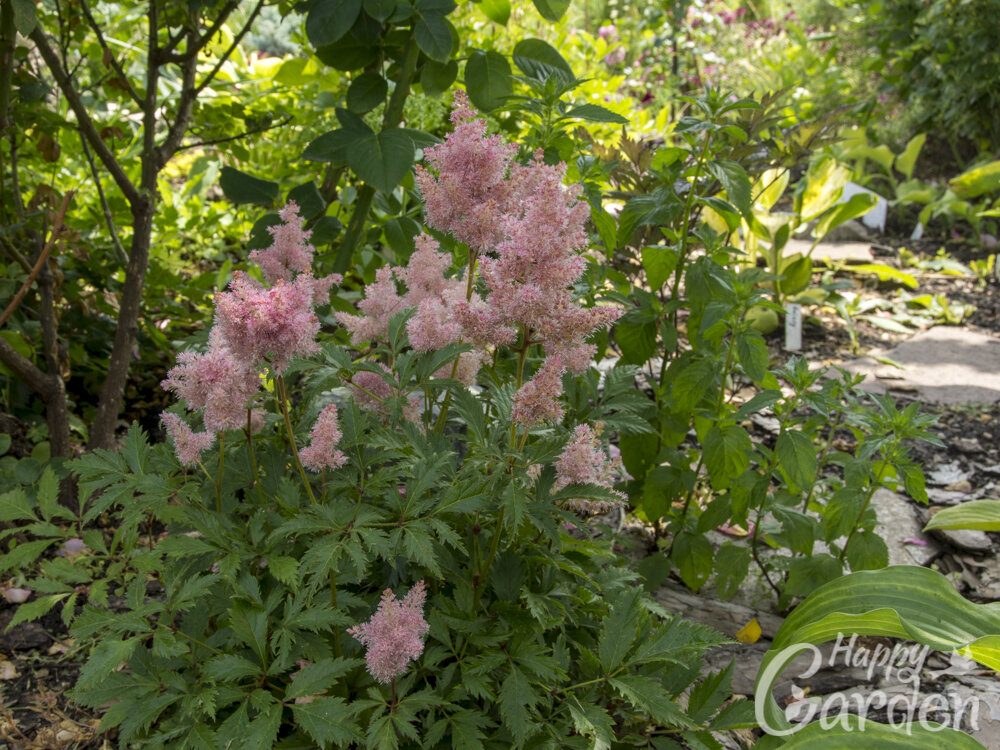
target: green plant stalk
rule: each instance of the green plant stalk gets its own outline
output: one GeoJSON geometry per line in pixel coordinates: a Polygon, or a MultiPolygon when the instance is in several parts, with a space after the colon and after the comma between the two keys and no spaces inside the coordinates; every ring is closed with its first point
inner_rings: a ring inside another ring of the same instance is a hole
{"type": "Polygon", "coordinates": [[[882,465],[871,485],[866,499],[845,541],[843,548],[839,554],[838,558],[842,563],[845,558],[849,543],[853,537],[857,530],[861,520],[870,504],[876,490],[881,486],[881,482],[885,471],[889,463],[885,453],[883,453],[883,458],[882,465]]]}
{"type": "MultiPolygon", "coordinates": [[[[469,263],[467,275],[466,292],[466,299],[467,303],[471,299],[474,283],[474,277],[478,255],[479,254],[470,247],[469,263]]],[[[438,418],[435,424],[434,431],[438,433],[442,433],[444,428],[452,396],[452,388],[449,386],[446,392],[438,418]]],[[[453,363],[450,376],[453,380],[457,371],[458,361],[458,356],[453,363]]]]}
{"type": "Polygon", "coordinates": [[[282,376],[278,375],[276,379],[277,392],[279,407],[283,416],[293,456],[301,478],[312,504],[318,504],[312,489],[307,475],[300,459],[296,444],[294,432],[291,423],[288,409],[287,394],[282,376]]]}
{"type": "Polygon", "coordinates": [[[219,438],[220,440],[219,463],[218,475],[216,483],[216,509],[220,514],[222,511],[222,487],[224,464],[225,449],[224,440],[224,434],[220,434],[219,438]]]}
{"type": "MultiPolygon", "coordinates": [[[[332,567],[329,571],[329,580],[331,605],[335,611],[337,608],[337,593],[335,572],[332,567]]],[[[339,627],[335,625],[333,628],[334,648],[335,657],[342,657],[342,647],[339,627]]]]}
{"type": "Polygon", "coordinates": [[[265,505],[260,482],[258,465],[256,459],[252,433],[252,410],[247,409],[247,425],[245,429],[248,449],[254,480],[254,484],[261,506],[265,505]]]}
{"type": "MultiPolygon", "coordinates": [[[[706,131],[703,145],[695,166],[695,171],[692,178],[691,187],[685,201],[683,216],[683,221],[680,240],[681,244],[674,276],[674,281],[671,293],[671,302],[675,302],[679,293],[680,282],[684,269],[688,250],[690,226],[694,200],[696,194],[698,181],[702,173],[711,139],[710,131],[706,131]]],[[[676,329],[677,323],[677,313],[675,309],[672,314],[672,324],[676,329]]],[[[663,365],[661,363],[661,384],[662,380],[663,365]]]]}
{"type": "MultiPolygon", "coordinates": [[[[831,423],[825,443],[817,459],[817,474],[822,468],[827,454],[832,444],[835,432],[841,423],[842,412],[838,412],[835,420],[831,423]]],[[[807,493],[803,503],[802,510],[805,513],[808,509],[808,505],[814,494],[818,482],[814,482],[807,493]]]]}
{"type": "MultiPolygon", "coordinates": [[[[335,273],[345,273],[350,267],[354,252],[360,240],[371,209],[376,189],[365,183],[358,191],[351,218],[334,260],[333,269],[335,273]]],[[[403,54],[403,60],[396,84],[383,118],[382,132],[398,126],[402,120],[405,102],[409,94],[416,68],[419,51],[415,41],[412,27],[403,54]]]]}
{"type": "Polygon", "coordinates": [[[503,527],[505,512],[505,508],[502,506],[496,520],[496,527],[485,563],[478,575],[477,582],[474,592],[473,614],[479,609],[481,598],[481,593],[483,586],[483,578],[490,568],[494,559],[503,527]]]}
{"type": "MultiPolygon", "coordinates": [[[[522,330],[522,340],[518,352],[518,358],[515,393],[520,390],[523,380],[523,374],[527,351],[530,345],[530,331],[526,325],[522,330]]],[[[510,447],[512,450],[515,446],[517,428],[517,424],[512,421],[510,432],[510,447]]],[[[526,435],[529,428],[525,426],[526,435]]]]}

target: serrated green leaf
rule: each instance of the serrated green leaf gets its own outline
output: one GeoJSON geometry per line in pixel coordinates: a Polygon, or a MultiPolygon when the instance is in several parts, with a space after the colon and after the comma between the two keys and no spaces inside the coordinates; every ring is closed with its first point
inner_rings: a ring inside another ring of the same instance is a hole
{"type": "Polygon", "coordinates": [[[260,675],[264,672],[261,666],[235,654],[224,654],[222,655],[214,656],[206,662],[203,668],[203,674],[209,679],[219,682],[237,682],[247,677],[260,675]]]}
{"type": "Polygon", "coordinates": [[[363,663],[362,659],[350,659],[339,657],[325,659],[304,667],[294,676],[285,693],[286,700],[293,700],[300,697],[322,693],[335,684],[345,674],[363,663]]]}
{"type": "Polygon", "coordinates": [[[529,709],[535,706],[539,699],[523,672],[514,667],[503,680],[500,692],[500,704],[501,714],[505,725],[510,731],[517,745],[522,745],[530,734],[531,724],[529,709]]]}
{"type": "Polygon", "coordinates": [[[320,697],[309,703],[292,705],[292,710],[296,723],[314,740],[324,746],[330,743],[343,747],[360,738],[351,708],[345,704],[342,698],[320,697]]]}
{"type": "Polygon", "coordinates": [[[27,496],[21,488],[17,488],[0,495],[0,520],[5,522],[17,520],[36,520],[31,503],[27,496]]]}
{"type": "Polygon", "coordinates": [[[638,636],[638,619],[641,611],[639,602],[642,590],[635,588],[620,595],[613,605],[610,612],[603,622],[598,642],[598,656],[604,673],[610,673],[619,667],[638,636]]]}

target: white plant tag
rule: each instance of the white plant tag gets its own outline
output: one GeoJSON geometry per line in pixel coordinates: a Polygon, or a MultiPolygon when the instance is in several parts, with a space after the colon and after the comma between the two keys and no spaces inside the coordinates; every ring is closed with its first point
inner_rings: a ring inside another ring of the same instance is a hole
{"type": "Polygon", "coordinates": [[[802,318],[801,305],[794,303],[788,303],[786,307],[785,330],[785,349],[788,351],[797,351],[802,349],[802,318]]]}

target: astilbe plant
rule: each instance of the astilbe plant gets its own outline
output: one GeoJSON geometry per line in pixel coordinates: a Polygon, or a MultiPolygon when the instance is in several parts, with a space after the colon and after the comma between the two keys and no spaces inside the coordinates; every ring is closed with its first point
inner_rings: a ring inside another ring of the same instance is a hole
{"type": "Polygon", "coordinates": [[[73,694],[84,705],[106,708],[103,726],[118,732],[119,746],[151,748],[278,747],[547,748],[672,747],[676,741],[713,745],[709,731],[748,724],[745,703],[724,705],[730,670],[690,690],[684,708],[676,701],[698,677],[702,652],[721,638],[661,612],[606,539],[591,532],[590,514],[623,503],[599,427],[562,425],[562,373],[586,370],[595,349],[587,337],[620,314],[612,305],[579,305],[570,288],[585,268],[584,211],[561,168],[514,161],[515,149],[485,130],[459,96],[453,135],[427,154],[428,170],[418,173],[430,227],[466,245],[468,264],[458,270],[430,236],[422,236],[406,266],[381,269],[355,314],[338,316],[356,352],[319,336],[318,307],[336,280],[312,275],[312,254],[292,203],[283,210],[270,247],[253,255],[263,280],[242,273],[219,296],[207,351],[182,355],[164,383],[194,415],[163,414],[177,457],[133,427],[120,453],[99,452],[74,462],[90,518],[108,513],[116,532],[106,555],[125,579],[120,608],[91,600],[73,622],[73,635],[93,647],[73,694]]]}

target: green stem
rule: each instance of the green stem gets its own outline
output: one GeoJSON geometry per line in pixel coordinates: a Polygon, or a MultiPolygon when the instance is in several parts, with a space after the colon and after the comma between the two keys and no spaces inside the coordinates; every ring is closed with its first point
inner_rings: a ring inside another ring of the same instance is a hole
{"type": "Polygon", "coordinates": [[[312,504],[318,504],[312,489],[309,479],[301,462],[297,448],[294,432],[291,423],[288,409],[287,394],[282,376],[278,375],[276,379],[276,385],[279,407],[283,416],[293,456],[301,478],[312,504]]]}
{"type": "Polygon", "coordinates": [[[220,434],[219,469],[216,483],[216,509],[220,514],[222,511],[222,487],[225,451],[224,440],[224,434],[220,434]]]}
{"type": "MultiPolygon", "coordinates": [[[[469,253],[469,263],[467,275],[466,292],[466,301],[468,302],[471,298],[474,286],[474,276],[478,255],[474,249],[470,248],[469,253]]],[[[438,418],[435,424],[434,431],[439,433],[443,432],[452,396],[452,391],[450,385],[446,392],[438,418]]],[[[453,363],[450,377],[453,379],[457,371],[458,361],[457,356],[453,363]]]]}
{"type": "Polygon", "coordinates": [[[502,532],[505,512],[505,508],[501,507],[499,514],[497,516],[495,529],[488,554],[484,565],[478,575],[478,584],[475,589],[474,596],[473,612],[477,611],[480,605],[483,580],[491,566],[498,548],[499,539],[502,532]]]}
{"type": "MultiPolygon", "coordinates": [[[[684,269],[688,250],[690,226],[694,200],[697,192],[697,185],[702,173],[711,139],[710,131],[706,130],[703,146],[696,163],[690,189],[685,202],[677,266],[675,272],[674,281],[671,293],[671,302],[675,302],[678,297],[681,277],[684,269]]],[[[672,315],[672,325],[677,328],[677,310],[673,310],[672,315]]],[[[661,384],[663,367],[661,364],[661,384]]]]}
{"type": "MultiPolygon", "coordinates": [[[[520,390],[523,382],[523,375],[527,352],[530,345],[530,330],[526,325],[522,330],[522,340],[518,352],[518,362],[517,367],[515,393],[520,390]]],[[[510,447],[512,450],[515,446],[517,428],[517,423],[512,421],[510,432],[510,447]]],[[[525,428],[526,432],[530,429],[526,424],[525,428]]]]}
{"type": "MultiPolygon", "coordinates": [[[[329,572],[329,580],[331,604],[335,611],[337,608],[337,595],[335,571],[331,568],[329,572]]],[[[342,647],[339,628],[335,625],[333,629],[334,641],[334,652],[337,657],[342,656],[342,647]]]]}
{"type": "Polygon", "coordinates": [[[189,635],[178,629],[171,628],[171,630],[175,635],[179,635],[187,639],[193,643],[217,655],[223,654],[223,652],[189,635]]]}
{"type": "Polygon", "coordinates": [[[872,483],[865,501],[855,521],[840,553],[838,558],[842,563],[845,558],[849,543],[855,534],[876,490],[881,486],[881,482],[889,463],[887,458],[884,457],[875,479],[872,483]]]}
{"type": "Polygon", "coordinates": [[[254,448],[252,433],[252,410],[247,409],[247,425],[245,429],[248,449],[254,480],[254,484],[261,506],[265,504],[260,482],[259,471],[254,448]]]}
{"type": "MultiPolygon", "coordinates": [[[[842,413],[838,412],[836,419],[831,424],[826,439],[825,443],[817,459],[817,472],[820,472],[824,464],[826,456],[832,444],[836,429],[840,426],[840,420],[842,413]]],[[[819,482],[814,482],[806,495],[802,508],[802,512],[807,512],[809,503],[819,482]]]]}
{"type": "MultiPolygon", "coordinates": [[[[359,189],[355,201],[352,216],[338,250],[334,263],[333,271],[342,274],[348,270],[355,250],[361,239],[376,192],[374,187],[364,183],[359,189]]],[[[402,120],[404,107],[414,76],[419,52],[412,29],[403,54],[403,60],[393,93],[383,119],[382,132],[399,126],[402,120]]]]}

